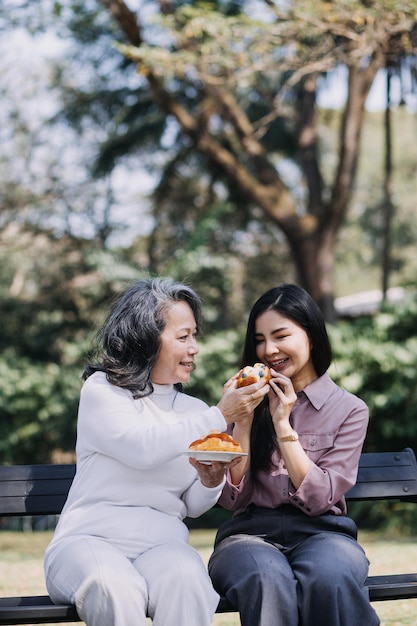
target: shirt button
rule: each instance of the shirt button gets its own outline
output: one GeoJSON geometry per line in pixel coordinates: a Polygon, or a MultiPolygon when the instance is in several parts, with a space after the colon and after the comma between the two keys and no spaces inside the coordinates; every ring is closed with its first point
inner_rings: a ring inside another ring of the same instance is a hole
{"type": "Polygon", "coordinates": [[[288,494],[289,493],[285,490],[282,491],[282,496],[286,497],[288,494]]]}
{"type": "Polygon", "coordinates": [[[317,441],[316,439],[312,439],[310,442],[311,447],[312,446],[316,446],[317,445],[317,441]]]}

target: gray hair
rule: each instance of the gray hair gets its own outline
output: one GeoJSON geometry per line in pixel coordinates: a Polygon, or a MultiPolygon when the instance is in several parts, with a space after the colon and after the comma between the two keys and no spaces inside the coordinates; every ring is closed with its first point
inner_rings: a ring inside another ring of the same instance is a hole
{"type": "MultiPolygon", "coordinates": [[[[165,327],[167,310],[175,303],[181,301],[188,303],[194,315],[198,329],[201,323],[201,300],[193,289],[170,278],[159,277],[143,279],[135,282],[117,299],[106,320],[97,335],[100,355],[97,361],[86,366],[83,375],[84,380],[96,371],[104,371],[110,383],[130,390],[136,398],[152,394],[151,371],[159,352],[161,343],[160,336],[165,327]]],[[[179,383],[176,388],[182,389],[179,383]]]]}

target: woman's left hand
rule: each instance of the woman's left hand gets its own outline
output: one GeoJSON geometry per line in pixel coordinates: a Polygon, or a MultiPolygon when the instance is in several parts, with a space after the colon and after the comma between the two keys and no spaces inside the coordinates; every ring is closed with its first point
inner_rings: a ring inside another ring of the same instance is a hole
{"type": "Polygon", "coordinates": [[[217,487],[222,483],[225,473],[230,468],[241,462],[242,457],[238,457],[227,463],[223,463],[216,461],[214,461],[209,464],[199,462],[195,458],[191,457],[189,459],[190,464],[197,470],[200,480],[205,487],[212,488],[217,487]]]}
{"type": "Polygon", "coordinates": [[[272,376],[270,383],[271,391],[268,395],[271,415],[274,425],[289,423],[289,418],[293,407],[297,397],[290,379],[283,375],[271,370],[272,376]]]}

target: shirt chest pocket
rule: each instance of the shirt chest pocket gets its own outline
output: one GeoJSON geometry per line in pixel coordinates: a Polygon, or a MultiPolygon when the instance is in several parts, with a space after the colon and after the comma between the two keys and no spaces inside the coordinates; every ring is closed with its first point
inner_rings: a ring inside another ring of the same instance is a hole
{"type": "Polygon", "coordinates": [[[335,433],[299,433],[299,439],[300,443],[307,454],[315,463],[323,454],[334,446],[335,437],[335,433]]]}

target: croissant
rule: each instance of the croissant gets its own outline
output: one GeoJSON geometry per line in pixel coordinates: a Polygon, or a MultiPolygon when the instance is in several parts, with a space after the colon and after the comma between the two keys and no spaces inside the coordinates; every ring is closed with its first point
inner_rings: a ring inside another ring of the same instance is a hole
{"type": "Polygon", "coordinates": [[[241,445],[228,434],[220,431],[212,431],[204,437],[196,440],[189,445],[189,450],[210,451],[235,452],[243,452],[241,445]]]}

